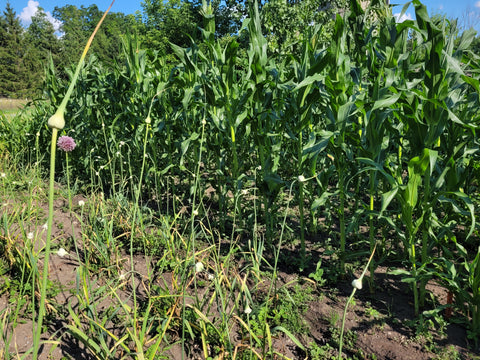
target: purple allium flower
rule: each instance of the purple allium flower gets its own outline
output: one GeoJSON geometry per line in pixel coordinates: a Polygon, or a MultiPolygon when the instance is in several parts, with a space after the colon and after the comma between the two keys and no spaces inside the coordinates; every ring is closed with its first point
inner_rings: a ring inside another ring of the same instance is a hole
{"type": "Polygon", "coordinates": [[[61,136],[58,140],[57,144],[59,148],[66,152],[69,152],[73,150],[76,146],[74,139],[68,136],[61,136]]]}

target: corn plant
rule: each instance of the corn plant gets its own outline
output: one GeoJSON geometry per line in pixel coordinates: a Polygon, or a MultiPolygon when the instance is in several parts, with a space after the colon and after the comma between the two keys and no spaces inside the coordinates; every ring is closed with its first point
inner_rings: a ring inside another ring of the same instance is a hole
{"type": "MultiPolygon", "coordinates": [[[[361,126],[362,143],[366,145],[362,153],[370,158],[358,158],[362,162],[369,165],[361,171],[368,171],[370,175],[370,247],[374,246],[373,232],[373,191],[376,185],[376,174],[381,173],[383,178],[393,189],[382,194],[381,215],[385,211],[392,200],[396,199],[401,208],[400,215],[405,231],[403,239],[411,268],[416,313],[423,304],[425,296],[425,285],[428,277],[420,274],[430,260],[429,250],[433,246],[429,237],[432,228],[436,223],[436,216],[433,206],[444,197],[451,199],[453,195],[464,201],[473,221],[473,211],[467,198],[456,189],[445,192],[445,174],[450,171],[448,165],[443,171],[439,169],[446,164],[442,157],[453,153],[460,157],[459,150],[442,148],[442,153],[434,149],[441,143],[440,136],[448,138],[447,128],[454,126],[458,132],[462,128],[467,129],[469,125],[461,122],[455,113],[462,111],[461,94],[464,90],[465,84],[458,83],[463,73],[459,64],[459,52],[447,57],[443,48],[443,41],[448,41],[446,48],[453,52],[452,37],[447,37],[442,29],[429,18],[424,7],[418,2],[414,2],[416,10],[418,29],[412,22],[394,26],[387,22],[379,25],[379,44],[383,57],[378,77],[366,84],[370,96],[356,103],[361,106],[363,115],[361,126]],[[417,56],[399,56],[396,62],[393,55],[403,53],[407,45],[407,30],[410,26],[416,33],[412,54],[417,56]],[[389,156],[386,152],[397,146],[398,150],[398,162],[388,163],[388,174],[382,164],[389,156]],[[413,73],[423,73],[425,78],[424,86],[419,86],[418,80],[412,77],[413,73]],[[418,269],[417,238],[422,238],[420,246],[420,270],[418,269]],[[407,169],[408,177],[404,176],[404,156],[409,156],[407,169]],[[401,107],[402,113],[392,111],[390,107],[401,107]],[[408,139],[408,152],[401,149],[408,139]],[[393,125],[396,119],[401,121],[400,126],[393,125]],[[390,139],[384,137],[386,131],[390,132],[390,139]],[[454,90],[450,93],[446,91],[450,86],[454,90]],[[428,60],[420,63],[419,58],[428,60]],[[421,190],[423,197],[418,197],[421,190]],[[391,86],[397,82],[396,88],[391,86]]],[[[467,32],[461,39],[460,52],[470,42],[470,36],[467,32]]]]}
{"type": "MultiPolygon", "coordinates": [[[[55,76],[52,65],[47,69],[45,90],[50,101],[38,103],[27,131],[37,134],[22,140],[37,149],[26,157],[41,159],[38,148],[47,148],[45,114],[60,106],[71,116],[67,125],[55,128],[75,137],[78,147],[67,156],[72,178],[89,190],[105,192],[105,201],[90,213],[83,250],[87,256],[79,269],[79,297],[85,310],[103,297],[92,298],[91,269],[119,269],[120,247],[126,245],[134,274],[133,253],[156,245],[161,268],[171,267],[176,288],[167,296],[172,302],[159,326],[153,278],[146,280],[150,298],[144,307],[132,292],[133,314],[126,302],[115,299],[125,332],[120,336],[106,328],[112,317],[93,312],[73,318],[69,331],[100,357],[140,354],[151,359],[161,352],[169,328],[181,333],[185,355],[190,342],[199,342],[204,357],[239,352],[228,332],[238,326],[248,339],[247,351],[259,357],[275,356],[270,332],[284,329],[269,324],[268,309],[279,294],[276,284],[280,253],[288,231],[299,241],[298,271],[308,268],[307,235],[323,235],[316,226],[320,212],[327,215],[324,229],[338,241],[339,273],[345,276],[349,259],[359,253],[378,253],[369,263],[370,287],[373,292],[375,265],[397,250],[404,263],[395,273],[412,285],[415,312],[419,315],[426,299],[426,282],[438,276],[463,301],[478,302],[461,290],[476,286],[477,259],[455,248],[455,236],[469,245],[474,239],[479,145],[476,137],[479,115],[478,59],[468,51],[474,34],[466,30],[459,38],[453,25],[430,18],[420,1],[413,1],[417,18],[397,24],[389,8],[375,1],[365,10],[354,0],[343,17],[337,15],[331,42],[322,48],[323,27],[306,28],[300,52],[289,54],[270,53],[257,4],[252,2],[249,15],[238,35],[216,40],[212,6],[203,2],[204,37],[187,48],[172,45],[173,55],[167,58],[144,47],[133,35],[124,37],[125,64],[101,65],[94,57],[85,58],[85,66],[70,70],[69,76],[81,85],[69,90],[70,101],[66,105],[61,102],[67,84],[55,76]],[[272,271],[267,299],[258,305],[254,290],[246,288],[249,275],[258,287],[264,268],[272,271]],[[150,210],[166,226],[158,242],[153,234],[145,234],[147,220],[141,208],[154,204],[150,210]],[[208,296],[201,298],[196,264],[215,270],[217,277],[207,286],[208,296]],[[231,264],[238,249],[248,259],[243,278],[231,264]],[[117,204],[127,213],[119,225],[109,215],[107,204],[117,204]],[[395,251],[389,254],[376,245],[380,241],[395,251]],[[359,224],[368,225],[368,233],[363,240],[359,224]],[[160,336],[152,335],[151,329],[158,325],[160,336]],[[197,248],[203,239],[207,250],[197,248]],[[214,318],[213,305],[221,317],[214,318]],[[146,338],[154,336],[152,348],[146,338]],[[443,250],[441,261],[434,255],[443,250]],[[219,347],[213,352],[209,342],[219,347]]],[[[0,127],[2,139],[20,129],[3,122],[0,127]]],[[[6,145],[9,154],[20,149],[13,142],[6,145]]],[[[464,307],[462,311],[474,315],[475,307],[464,307]]],[[[111,283],[112,289],[102,289],[113,296],[117,285],[111,283]]],[[[472,320],[471,330],[476,334],[478,327],[472,320]]],[[[132,289],[139,283],[132,278],[132,289]]]]}
{"type": "Polygon", "coordinates": [[[469,255],[469,251],[454,239],[454,250],[459,254],[455,255],[450,249],[443,249],[444,256],[438,258],[435,262],[435,268],[434,273],[442,284],[454,294],[454,299],[453,304],[446,306],[451,306],[455,309],[462,310],[465,317],[464,322],[468,324],[468,338],[473,340],[477,349],[479,345],[478,337],[480,333],[480,248],[477,247],[476,251],[469,255]]]}

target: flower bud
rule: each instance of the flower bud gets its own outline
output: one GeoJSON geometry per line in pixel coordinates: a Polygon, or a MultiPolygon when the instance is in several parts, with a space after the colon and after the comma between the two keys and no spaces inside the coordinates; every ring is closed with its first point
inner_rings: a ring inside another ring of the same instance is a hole
{"type": "Polygon", "coordinates": [[[57,112],[49,118],[48,122],[48,126],[51,128],[55,128],[59,130],[63,129],[65,125],[65,122],[63,112],[57,112]]]}
{"type": "Polygon", "coordinates": [[[61,257],[63,257],[69,253],[63,248],[61,248],[57,251],[57,255],[61,257]]]}
{"type": "Polygon", "coordinates": [[[204,270],[204,266],[202,262],[197,262],[195,265],[195,272],[198,273],[202,272],[204,270]]]}
{"type": "Polygon", "coordinates": [[[352,281],[352,286],[358,290],[361,290],[362,288],[362,281],[360,279],[356,279],[352,281]]]}

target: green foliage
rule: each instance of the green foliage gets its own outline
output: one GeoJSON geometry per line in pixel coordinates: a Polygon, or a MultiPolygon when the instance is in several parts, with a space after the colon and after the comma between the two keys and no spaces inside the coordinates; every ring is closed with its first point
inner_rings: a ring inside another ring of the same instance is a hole
{"type": "MultiPolygon", "coordinates": [[[[46,14],[40,7],[37,12],[31,18],[32,21],[27,30],[25,36],[25,41],[28,47],[24,57],[26,64],[26,68],[29,70],[30,74],[41,74],[50,57],[52,57],[56,63],[57,61],[57,57],[60,51],[60,44],[55,34],[55,29],[48,19],[46,14]]],[[[29,80],[28,89],[38,89],[42,84],[43,76],[29,76],[29,80]]]]}
{"type": "Polygon", "coordinates": [[[317,263],[315,272],[309,274],[309,277],[313,279],[314,279],[318,286],[323,286],[327,281],[324,277],[324,269],[320,266],[322,266],[322,262],[320,259],[317,263]]]}
{"type": "Polygon", "coordinates": [[[298,55],[303,41],[308,35],[308,31],[306,31],[309,27],[322,26],[321,38],[319,40],[321,46],[328,44],[331,39],[332,32],[335,15],[339,12],[339,9],[346,9],[348,2],[343,0],[328,1],[314,0],[290,1],[292,0],[271,0],[264,2],[261,11],[262,23],[264,27],[269,49],[273,53],[285,54],[292,53],[298,55]]]}
{"type": "MultiPolygon", "coordinates": [[[[53,17],[61,22],[59,31],[64,34],[58,41],[61,45],[62,50],[61,54],[55,64],[62,77],[65,76],[63,69],[69,67],[78,60],[89,37],[103,14],[96,5],[91,5],[87,7],[81,6],[78,8],[74,5],[66,5],[61,7],[56,6],[53,12],[53,17]]],[[[92,52],[104,65],[114,61],[122,62],[122,55],[121,38],[129,31],[133,33],[137,25],[136,20],[129,17],[120,12],[109,12],[106,17],[102,26],[97,33],[92,44],[92,52]]]]}
{"type": "MultiPolygon", "coordinates": [[[[195,15],[200,2],[152,1],[145,2],[146,20],[122,40],[122,59],[107,66],[98,59],[105,54],[88,58],[66,111],[68,122],[63,131],[77,140],[77,148],[69,156],[72,176],[84,190],[105,193],[103,207],[90,210],[85,248],[85,268],[115,273],[121,245],[137,252],[170,257],[168,267],[185,266],[178,278],[184,292],[196,260],[196,241],[219,237],[217,260],[226,245],[248,253],[245,269],[273,268],[272,293],[262,306],[255,307],[250,293],[241,288],[253,310],[238,320],[251,341],[250,346],[268,348],[269,330],[298,333],[307,331],[301,317],[310,295],[300,289],[276,289],[276,267],[271,260],[280,252],[284,231],[300,242],[299,259],[288,263],[299,273],[308,268],[306,239],[314,239],[332,255],[327,274],[320,260],[310,277],[322,286],[326,278],[339,279],[344,274],[352,249],[364,254],[378,250],[369,267],[372,273],[381,261],[401,261],[401,269],[392,271],[411,286],[415,314],[426,316],[427,281],[435,279],[453,292],[472,337],[478,338],[480,324],[478,226],[474,207],[479,205],[478,186],[479,63],[470,48],[475,35],[467,30],[459,37],[454,25],[439,18],[430,18],[423,4],[413,0],[417,19],[397,23],[384,2],[376,1],[364,9],[354,1],[344,15],[333,18],[329,26],[310,14],[314,1],[297,2],[273,1],[259,6],[239,2],[238,14],[249,13],[238,33],[219,39],[219,29],[235,29],[237,18],[225,23],[211,17],[223,7],[204,3],[202,20],[195,15]],[[328,235],[319,232],[317,219],[327,214],[328,235]],[[156,221],[160,231],[149,233],[145,230],[156,221]],[[281,213],[288,214],[288,227],[278,219],[281,213]],[[179,26],[191,35],[174,36],[179,26]],[[296,34],[297,25],[309,29],[296,34]],[[180,245],[173,243],[177,235],[183,240],[180,245]],[[204,29],[194,30],[203,19],[204,29]],[[296,210],[288,212],[291,202],[296,210]],[[360,233],[367,226],[369,234],[360,233]]],[[[164,335],[170,321],[182,325],[182,334],[201,344],[206,358],[211,344],[216,355],[233,347],[227,334],[233,311],[225,316],[228,300],[238,306],[240,299],[220,298],[221,321],[207,317],[213,297],[184,307],[173,315],[178,303],[164,297],[167,288],[151,287],[154,300],[144,309],[163,318],[152,320],[164,335]]],[[[36,101],[29,123],[1,121],[0,135],[10,155],[24,148],[48,149],[45,121],[62,100],[72,69],[59,76],[53,57],[46,71],[44,91],[49,101],[36,101]],[[21,140],[13,139],[16,132],[26,135],[21,140]]],[[[86,346],[107,356],[108,345],[90,342],[89,335],[107,338],[102,322],[112,320],[109,314],[88,314],[88,330],[76,318],[70,329],[86,346]]],[[[95,8],[57,8],[58,17],[65,17],[65,42],[75,54],[76,13],[95,18],[95,8]]],[[[122,316],[131,327],[151,326],[150,319],[132,316],[122,302],[122,316]]],[[[132,333],[113,340],[118,348],[141,339],[132,333]]],[[[224,296],[219,284],[225,280],[221,268],[215,296],[224,296]]],[[[111,34],[116,33],[123,19],[112,19],[111,34]]],[[[346,346],[354,350],[355,334],[346,338],[346,346]]],[[[336,343],[343,343],[339,331],[330,329],[336,343]]],[[[206,279],[199,279],[193,285],[209,289],[206,279]]],[[[311,355],[330,354],[330,349],[319,349],[311,355]]],[[[370,275],[370,291],[375,292],[375,277],[370,275]]],[[[100,37],[98,46],[109,48],[100,37]]],[[[369,307],[371,317],[379,315],[369,307]]],[[[233,9],[230,0],[224,6],[233,9]]]]}
{"type": "Polygon", "coordinates": [[[186,47],[190,44],[190,38],[196,38],[195,33],[199,32],[196,27],[200,26],[199,20],[201,20],[198,13],[194,9],[191,3],[187,1],[177,0],[170,0],[166,1],[160,0],[145,0],[142,4],[144,10],[145,22],[141,32],[145,39],[144,42],[146,47],[157,50],[164,54],[170,52],[170,48],[169,43],[173,43],[179,46],[186,47]]]}
{"type": "Polygon", "coordinates": [[[25,44],[24,35],[20,22],[10,4],[7,2],[5,10],[0,17],[0,79],[2,79],[0,86],[0,96],[16,97],[20,97],[24,95],[27,88],[25,83],[27,80],[27,75],[22,56],[25,44]]]}

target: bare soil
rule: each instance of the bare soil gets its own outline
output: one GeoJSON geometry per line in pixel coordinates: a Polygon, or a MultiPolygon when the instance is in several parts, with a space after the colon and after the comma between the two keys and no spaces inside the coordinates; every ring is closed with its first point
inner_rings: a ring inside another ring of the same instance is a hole
{"type": "MultiPolygon", "coordinates": [[[[431,329],[428,336],[415,332],[412,298],[408,285],[389,273],[388,267],[380,266],[375,273],[375,293],[371,295],[365,281],[362,291],[357,291],[354,303],[350,305],[346,319],[346,334],[343,353],[350,358],[363,359],[407,360],[442,359],[480,359],[480,355],[472,350],[473,344],[468,343],[466,331],[462,326],[455,324],[455,313],[441,332],[440,327],[431,329]]],[[[57,285],[59,290],[55,297],[48,300],[47,330],[43,336],[45,343],[41,350],[40,359],[94,359],[92,355],[84,349],[83,345],[66,331],[66,326],[73,321],[68,314],[68,307],[78,312],[78,301],[75,295],[79,263],[71,250],[69,255],[61,257],[53,252],[50,259],[50,280],[57,285]]],[[[318,350],[316,359],[328,359],[337,356],[337,349],[332,345],[332,338],[337,337],[344,308],[352,289],[351,282],[352,276],[338,281],[337,286],[328,285],[315,288],[314,299],[308,302],[308,309],[303,316],[308,328],[307,333],[296,335],[307,349],[314,347],[318,350]]],[[[76,232],[76,237],[80,237],[78,220],[66,211],[66,201],[60,200],[55,203],[55,222],[53,230],[54,250],[64,243],[76,232]]],[[[34,324],[31,317],[20,314],[19,322],[4,335],[11,335],[10,352],[16,356],[27,354],[32,345],[32,331],[34,324]]],[[[291,359],[304,359],[308,356],[294,344],[292,340],[281,333],[273,336],[273,343],[277,352],[291,359]]],[[[279,275],[279,286],[294,282],[306,285],[312,284],[310,279],[281,264],[279,275]]],[[[134,263],[138,287],[137,294],[142,300],[142,283],[152,263],[143,256],[135,256],[134,263]]],[[[433,300],[440,304],[446,304],[446,290],[432,282],[429,286],[433,300]]],[[[14,311],[17,299],[11,299],[8,290],[0,298],[0,315],[6,311],[14,311]]],[[[165,358],[180,359],[182,350],[179,344],[172,341],[173,345],[164,352],[165,358]]],[[[132,303],[131,290],[127,285],[117,295],[127,303],[132,303]]],[[[203,359],[198,345],[192,345],[187,359],[203,359]]],[[[170,273],[157,274],[158,282],[171,282],[170,273]]],[[[239,350],[245,340],[233,333],[231,338],[237,342],[239,350]]],[[[119,262],[128,270],[131,265],[127,256],[119,262]]],[[[99,304],[99,311],[110,306],[108,302],[99,304]]],[[[105,284],[100,274],[97,286],[105,284]]],[[[40,240],[45,241],[45,234],[41,233],[40,240]]],[[[294,256],[287,252],[284,256],[294,256]]],[[[318,258],[323,254],[317,251],[318,258]]],[[[78,196],[73,202],[78,203],[78,196]]]]}

